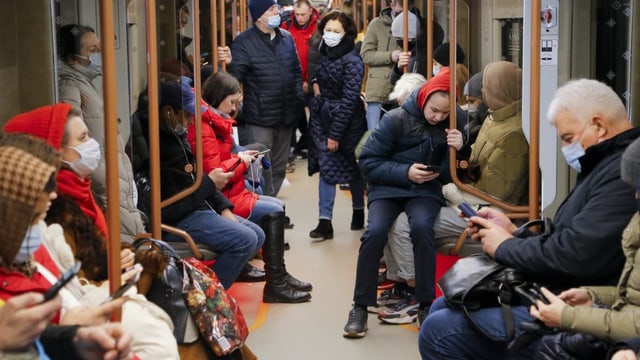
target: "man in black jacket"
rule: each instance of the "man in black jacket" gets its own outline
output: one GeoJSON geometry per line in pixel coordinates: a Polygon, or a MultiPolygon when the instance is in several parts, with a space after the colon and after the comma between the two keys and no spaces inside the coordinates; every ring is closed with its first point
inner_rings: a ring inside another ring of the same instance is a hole
{"type": "MultiPolygon", "coordinates": [[[[620,275],[624,261],[620,240],[622,232],[636,210],[633,190],[620,179],[620,161],[625,148],[640,135],[640,129],[634,129],[628,119],[624,105],[612,89],[597,81],[584,79],[570,82],[558,89],[550,105],[547,117],[555,127],[563,144],[562,151],[568,164],[578,172],[578,181],[575,187],[559,208],[553,220],[553,230],[547,234],[529,234],[514,236],[517,227],[503,214],[488,208],[481,209],[478,216],[471,219],[474,224],[480,225],[483,229],[470,228],[474,238],[482,242],[483,250],[499,263],[525,272],[531,279],[556,290],[585,285],[615,285],[620,275]]],[[[484,308],[470,314],[476,323],[488,334],[503,341],[493,342],[471,326],[461,311],[447,308],[443,300],[439,299],[433,304],[429,315],[422,325],[419,340],[420,351],[423,358],[458,359],[495,359],[508,357],[507,340],[501,308],[484,308]]],[[[512,307],[517,337],[520,332],[519,323],[533,320],[525,306],[512,307]]],[[[519,358],[533,358],[536,341],[518,354],[519,358]]]]}
{"type": "Polygon", "coordinates": [[[226,52],[220,53],[220,60],[229,64],[229,73],[235,76],[243,85],[243,105],[242,112],[238,119],[239,139],[240,145],[252,143],[261,143],[269,148],[272,165],[272,184],[266,184],[264,191],[265,195],[276,196],[285,177],[292,131],[303,105],[302,81],[301,68],[294,41],[290,33],[286,30],[279,28],[281,19],[276,2],[272,0],[250,0],[249,9],[254,25],[236,37],[231,47],[231,53],[226,52]]]}

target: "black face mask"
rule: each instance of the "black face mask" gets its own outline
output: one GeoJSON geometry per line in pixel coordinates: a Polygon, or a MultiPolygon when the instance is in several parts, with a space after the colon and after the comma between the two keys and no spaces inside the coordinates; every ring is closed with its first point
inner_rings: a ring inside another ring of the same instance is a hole
{"type": "MultiPolygon", "coordinates": [[[[415,46],[415,41],[409,41],[408,44],[408,50],[412,52],[415,46]]],[[[402,48],[403,46],[403,39],[397,39],[396,42],[398,46],[402,48]]]]}

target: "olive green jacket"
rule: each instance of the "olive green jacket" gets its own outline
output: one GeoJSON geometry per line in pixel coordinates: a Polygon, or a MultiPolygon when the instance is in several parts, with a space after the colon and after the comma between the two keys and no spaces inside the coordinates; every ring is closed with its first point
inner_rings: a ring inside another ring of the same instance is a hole
{"type": "Polygon", "coordinates": [[[560,325],[560,329],[578,331],[587,333],[604,340],[617,341],[640,336],[640,253],[638,249],[640,245],[640,215],[636,213],[625,229],[622,236],[622,246],[626,261],[617,287],[608,286],[596,287],[586,287],[593,302],[605,305],[610,308],[579,307],[565,306],[562,312],[560,325]]]}

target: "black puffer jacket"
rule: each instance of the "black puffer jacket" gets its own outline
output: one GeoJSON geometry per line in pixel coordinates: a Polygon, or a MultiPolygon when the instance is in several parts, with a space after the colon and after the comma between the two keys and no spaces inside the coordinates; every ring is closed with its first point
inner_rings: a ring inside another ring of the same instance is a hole
{"type": "Polygon", "coordinates": [[[316,78],[321,94],[313,99],[311,110],[309,126],[311,137],[308,165],[309,175],[319,171],[324,180],[331,184],[346,183],[360,176],[359,170],[355,156],[355,149],[366,129],[364,105],[360,95],[360,90],[364,74],[364,66],[360,57],[354,50],[354,39],[345,36],[341,43],[334,48],[329,48],[323,43],[321,50],[323,56],[317,69],[316,78]],[[339,147],[337,152],[330,152],[327,147],[328,138],[338,141],[339,147]]]}
{"type": "Polygon", "coordinates": [[[275,29],[275,37],[272,41],[269,34],[264,33],[254,26],[250,28],[236,37],[231,47],[233,60],[229,65],[228,71],[242,83],[244,100],[241,117],[237,119],[239,124],[249,124],[267,127],[274,127],[291,126],[295,124],[300,110],[303,106],[302,80],[301,69],[294,41],[289,32],[283,29],[275,29]]]}
{"type": "Polygon", "coordinates": [[[498,262],[526,272],[535,280],[548,284],[559,290],[584,285],[616,285],[624,264],[625,259],[621,247],[621,237],[624,230],[637,208],[633,189],[620,179],[620,164],[622,154],[627,146],[640,135],[640,129],[635,128],[626,131],[608,140],[588,148],[585,155],[580,159],[582,171],[578,178],[578,183],[559,208],[553,220],[554,230],[551,234],[509,239],[496,248],[495,258],[498,262]]]}

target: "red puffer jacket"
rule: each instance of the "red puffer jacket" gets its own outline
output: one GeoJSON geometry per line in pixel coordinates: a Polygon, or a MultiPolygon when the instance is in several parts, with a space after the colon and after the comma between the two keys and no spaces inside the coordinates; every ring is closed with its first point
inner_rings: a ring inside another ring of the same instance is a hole
{"type": "MultiPolygon", "coordinates": [[[[232,129],[234,122],[230,117],[226,117],[203,102],[207,109],[202,115],[203,170],[206,174],[216,168],[222,168],[226,173],[240,158],[231,152],[233,146],[232,129]]],[[[242,161],[241,164],[234,170],[234,174],[227,185],[221,192],[234,204],[233,213],[242,217],[248,217],[256,202],[259,195],[252,193],[246,189],[244,181],[244,175],[247,169],[247,165],[242,161]]],[[[186,138],[195,152],[195,124],[191,124],[188,129],[186,138]]]]}

